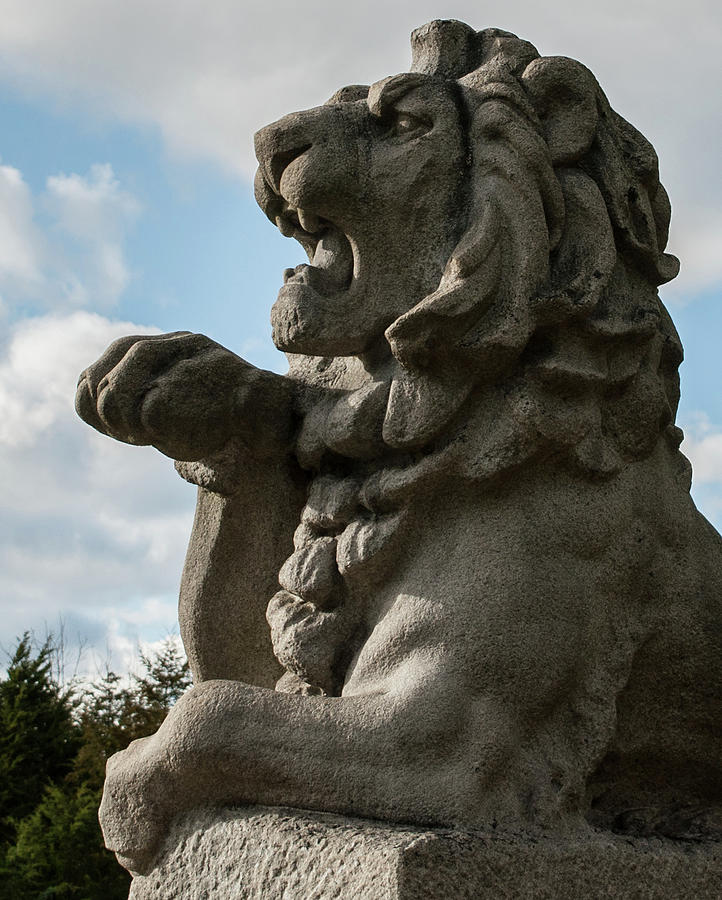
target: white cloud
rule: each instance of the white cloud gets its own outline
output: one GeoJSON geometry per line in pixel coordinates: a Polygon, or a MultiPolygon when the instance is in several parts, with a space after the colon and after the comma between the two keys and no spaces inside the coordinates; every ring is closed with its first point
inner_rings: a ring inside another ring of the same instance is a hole
{"type": "Polygon", "coordinates": [[[75,668],[73,674],[83,680],[92,682],[110,669],[130,681],[128,676],[144,674],[140,658],[140,654],[152,659],[169,639],[183,656],[184,652],[180,636],[169,628],[167,623],[175,619],[175,603],[151,598],[140,606],[140,614],[117,616],[113,608],[102,611],[106,626],[104,646],[84,646],[75,668]],[[128,631],[129,622],[148,628],[163,637],[152,640],[142,640],[128,631]]]}
{"type": "Polygon", "coordinates": [[[718,484],[722,489],[722,427],[713,425],[706,414],[702,412],[698,412],[688,417],[688,422],[685,429],[685,439],[681,447],[682,451],[692,463],[693,469],[693,481],[694,485],[718,484]]]}
{"type": "MultiPolygon", "coordinates": [[[[56,104],[159,129],[172,152],[210,159],[236,175],[249,177],[254,167],[251,136],[255,129],[291,110],[320,103],[341,84],[374,80],[407,67],[409,30],[438,16],[462,18],[477,27],[500,25],[532,40],[544,54],[567,54],[585,61],[597,75],[615,107],[652,139],[660,155],[662,174],[675,208],[671,250],[682,256],[682,276],[664,295],[678,297],[719,281],[722,191],[718,170],[720,135],[719,48],[722,36],[716,0],[690,0],[686,3],[561,0],[553,8],[527,0],[490,0],[483,8],[470,0],[405,0],[352,5],[320,0],[251,3],[234,0],[126,0],[122,3],[95,3],[88,0],[4,0],[0,36],[0,82],[22,94],[51,98],[56,104]]],[[[71,406],[76,374],[118,334],[151,329],[80,311],[83,307],[109,311],[131,278],[123,241],[140,208],[107,166],[93,166],[88,173],[51,175],[42,193],[33,196],[18,169],[0,164],[0,316],[22,301],[43,314],[14,327],[0,348],[0,470],[4,473],[0,520],[0,587],[8,601],[1,632],[10,638],[31,625],[56,621],[58,609],[64,610],[70,634],[77,631],[118,659],[134,659],[138,639],[174,626],[175,597],[192,513],[194,492],[176,478],[169,461],[147,448],[130,448],[105,439],[76,420],[71,406]]],[[[691,433],[684,446],[695,467],[695,483],[703,492],[722,487],[722,427],[691,433]]]]}
{"type": "Polygon", "coordinates": [[[123,253],[123,242],[127,228],[140,212],[140,205],[132,195],[122,189],[109,164],[94,164],[86,177],[76,174],[51,176],[47,179],[46,208],[54,219],[53,232],[60,237],[60,259],[56,268],[66,270],[64,281],[66,294],[74,306],[85,306],[91,303],[95,308],[106,309],[113,305],[127,285],[130,277],[123,253]],[[85,273],[82,281],[75,276],[77,271],[85,273]]]}
{"type": "Polygon", "coordinates": [[[158,329],[111,321],[97,314],[79,311],[68,315],[51,314],[21,321],[14,326],[11,339],[0,362],[0,446],[22,448],[36,446],[50,428],[66,419],[72,408],[75,384],[80,371],[97,357],[110,341],[134,328],[140,333],[157,333],[158,329]]]}
{"type": "Polygon", "coordinates": [[[10,283],[24,283],[35,284],[39,279],[39,253],[41,238],[33,222],[33,201],[29,190],[19,170],[7,165],[0,165],[0,283],[4,286],[10,283]]]}
{"type": "Polygon", "coordinates": [[[687,441],[683,450],[693,464],[694,480],[699,484],[718,482],[722,485],[722,432],[709,434],[697,441],[691,440],[687,441]]]}
{"type": "Polygon", "coordinates": [[[0,295],[7,315],[15,304],[37,310],[88,307],[106,310],[112,307],[128,284],[130,273],[125,259],[123,245],[128,228],[140,211],[138,201],[120,186],[109,164],[95,164],[85,176],[77,174],[49,176],[44,193],[33,196],[20,171],[10,166],[0,164],[0,295]],[[45,221],[42,229],[38,223],[40,216],[45,221]]]}
{"type": "Polygon", "coordinates": [[[434,17],[460,18],[479,28],[491,25],[513,30],[536,44],[542,53],[569,55],[583,60],[597,75],[615,107],[648,135],[660,153],[663,178],[674,203],[677,229],[671,248],[683,257],[683,276],[669,295],[679,298],[720,277],[717,210],[722,206],[722,182],[718,174],[721,110],[719,55],[722,27],[716,0],[646,2],[561,0],[551,9],[530,0],[491,0],[482,8],[473,0],[401,0],[395,4],[374,0],[358,6],[314,0],[301,4],[280,0],[260,4],[230,0],[129,0],[115,4],[49,0],[5,0],[0,38],[0,79],[19,90],[51,97],[59,104],[84,107],[99,115],[158,127],[172,151],[214,159],[229,171],[249,176],[254,168],[251,136],[257,128],[289,111],[321,102],[341,84],[372,81],[407,67],[409,59],[408,39],[411,29],[434,17]]]}
{"type": "Polygon", "coordinates": [[[83,424],[74,413],[73,400],[78,373],[98,356],[110,341],[124,334],[158,332],[153,328],[128,322],[113,321],[93,313],[78,311],[66,315],[53,314],[26,320],[13,327],[0,361],[0,469],[5,475],[0,503],[0,593],[5,599],[0,645],[8,646],[16,635],[31,627],[42,633],[44,621],[53,624],[61,610],[71,636],[78,633],[90,642],[95,661],[109,652],[112,663],[121,669],[128,661],[119,649],[172,630],[176,623],[175,603],[195,497],[193,490],[176,476],[171,461],[150,448],[129,447],[110,440],[83,424]]]}
{"type": "Polygon", "coordinates": [[[685,222],[673,218],[670,234],[670,248],[680,259],[682,264],[679,276],[661,290],[665,299],[678,306],[683,305],[693,299],[695,294],[722,283],[722,214],[718,212],[698,213],[698,220],[694,222],[685,222]]]}
{"type": "Polygon", "coordinates": [[[684,423],[685,438],[681,446],[681,450],[691,462],[693,471],[692,486],[692,496],[697,506],[718,531],[722,531],[722,426],[712,422],[704,411],[697,411],[686,414],[684,423]]]}
{"type": "Polygon", "coordinates": [[[95,237],[100,233],[119,241],[122,235],[121,217],[132,217],[138,210],[138,203],[131,195],[122,190],[109,164],[96,164],[91,167],[88,178],[77,174],[50,176],[47,180],[48,193],[51,201],[56,208],[58,224],[69,233],[83,240],[95,237]],[[112,210],[114,215],[107,215],[112,210]]]}

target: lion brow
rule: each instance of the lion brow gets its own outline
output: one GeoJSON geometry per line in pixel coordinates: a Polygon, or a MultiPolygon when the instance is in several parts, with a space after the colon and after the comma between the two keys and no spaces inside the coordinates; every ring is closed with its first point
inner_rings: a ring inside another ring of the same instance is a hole
{"type": "Polygon", "coordinates": [[[382,80],[371,86],[368,95],[368,105],[372,114],[381,117],[402,97],[411,90],[424,84],[440,80],[436,77],[421,73],[403,73],[382,80]]]}

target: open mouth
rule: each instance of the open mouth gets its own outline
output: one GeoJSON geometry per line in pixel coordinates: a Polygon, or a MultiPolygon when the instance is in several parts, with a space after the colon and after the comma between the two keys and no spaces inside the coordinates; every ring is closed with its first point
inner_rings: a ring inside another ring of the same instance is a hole
{"type": "Polygon", "coordinates": [[[259,205],[285,236],[295,238],[303,247],[309,257],[309,264],[303,264],[284,270],[284,285],[295,284],[306,285],[320,295],[330,295],[349,289],[354,276],[354,254],[350,240],[342,230],[329,221],[307,210],[291,206],[287,201],[270,187],[264,177],[262,185],[256,184],[256,194],[259,205]]]}

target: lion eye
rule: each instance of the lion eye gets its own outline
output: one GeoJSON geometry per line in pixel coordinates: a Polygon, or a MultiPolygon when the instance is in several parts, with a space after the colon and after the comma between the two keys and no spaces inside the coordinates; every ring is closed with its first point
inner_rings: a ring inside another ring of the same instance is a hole
{"type": "Polygon", "coordinates": [[[417,128],[420,124],[420,122],[412,117],[407,115],[400,115],[396,122],[396,130],[401,133],[411,131],[417,128]]]}
{"type": "Polygon", "coordinates": [[[398,113],[391,126],[390,132],[392,136],[405,137],[411,137],[429,130],[431,124],[418,117],[405,113],[398,113]]]}

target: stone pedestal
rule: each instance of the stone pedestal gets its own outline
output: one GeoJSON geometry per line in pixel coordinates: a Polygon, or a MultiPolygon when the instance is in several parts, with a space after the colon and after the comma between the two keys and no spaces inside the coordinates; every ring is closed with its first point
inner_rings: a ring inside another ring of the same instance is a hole
{"type": "Polygon", "coordinates": [[[134,878],[130,900],[351,900],[482,900],[504,898],[516,900],[602,900],[718,900],[722,895],[722,846],[715,844],[698,844],[622,837],[594,832],[568,840],[391,826],[385,824],[300,811],[256,807],[196,813],[175,826],[151,874],[134,878]]]}

